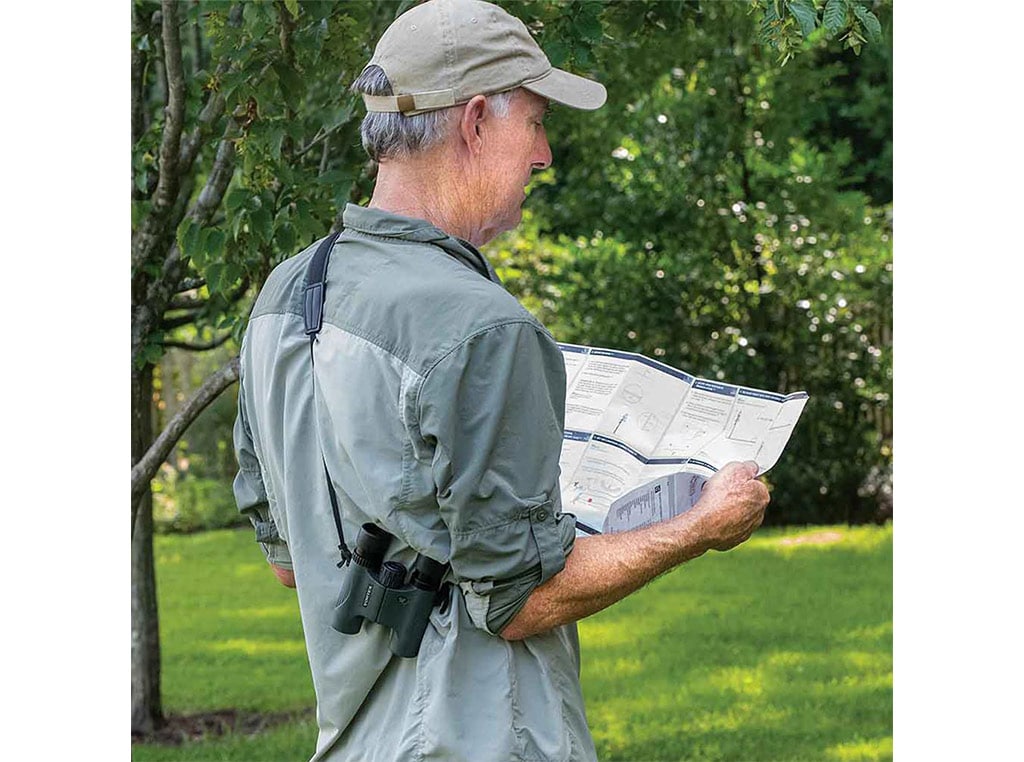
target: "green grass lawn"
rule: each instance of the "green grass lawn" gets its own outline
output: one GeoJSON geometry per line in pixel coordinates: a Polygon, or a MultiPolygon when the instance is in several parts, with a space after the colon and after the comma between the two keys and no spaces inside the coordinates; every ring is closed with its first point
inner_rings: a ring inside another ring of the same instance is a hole
{"type": "MultiPolygon", "coordinates": [[[[886,527],[761,529],[747,544],[727,553],[711,553],[658,579],[642,591],[579,624],[587,712],[601,761],[722,760],[765,762],[780,760],[892,760],[892,527],[886,527]]],[[[157,537],[158,588],[163,650],[163,702],[167,714],[189,714],[217,710],[295,714],[295,719],[252,736],[240,733],[175,746],[133,745],[132,760],[237,760],[247,762],[308,759],[314,747],[313,694],[294,594],[275,582],[248,530],[157,537]]]]}

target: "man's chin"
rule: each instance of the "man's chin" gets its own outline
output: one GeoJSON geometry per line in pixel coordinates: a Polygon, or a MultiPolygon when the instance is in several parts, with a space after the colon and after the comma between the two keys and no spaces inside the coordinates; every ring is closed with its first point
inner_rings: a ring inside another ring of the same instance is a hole
{"type": "Polygon", "coordinates": [[[522,209],[517,209],[515,213],[495,222],[492,226],[483,231],[484,241],[473,244],[479,246],[485,245],[504,233],[513,230],[520,224],[522,217],[522,209]]]}

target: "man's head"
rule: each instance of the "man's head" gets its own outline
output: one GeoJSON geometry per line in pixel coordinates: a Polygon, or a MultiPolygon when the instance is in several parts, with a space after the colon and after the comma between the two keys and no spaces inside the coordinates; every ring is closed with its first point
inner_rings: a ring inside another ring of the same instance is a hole
{"type": "Polygon", "coordinates": [[[541,119],[550,101],[581,109],[596,109],[605,102],[605,89],[599,83],[553,68],[522,22],[499,7],[479,0],[430,0],[405,12],[383,33],[372,58],[352,87],[362,94],[368,112],[361,129],[363,144],[370,156],[385,165],[406,163],[428,153],[457,163],[460,183],[470,194],[475,209],[492,234],[515,226],[531,170],[548,166],[551,158],[541,119]]]}

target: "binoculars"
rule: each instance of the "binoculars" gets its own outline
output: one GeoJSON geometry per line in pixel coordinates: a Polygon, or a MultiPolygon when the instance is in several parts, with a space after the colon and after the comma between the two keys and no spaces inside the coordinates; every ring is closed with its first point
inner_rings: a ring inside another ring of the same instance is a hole
{"type": "Polygon", "coordinates": [[[432,607],[443,600],[442,582],[447,566],[419,553],[414,561],[407,581],[407,568],[397,561],[382,562],[393,535],[371,523],[365,523],[359,532],[347,575],[343,582],[333,617],[332,628],[344,634],[359,633],[364,619],[392,629],[390,643],[391,651],[399,657],[411,658],[417,655],[432,607]]]}

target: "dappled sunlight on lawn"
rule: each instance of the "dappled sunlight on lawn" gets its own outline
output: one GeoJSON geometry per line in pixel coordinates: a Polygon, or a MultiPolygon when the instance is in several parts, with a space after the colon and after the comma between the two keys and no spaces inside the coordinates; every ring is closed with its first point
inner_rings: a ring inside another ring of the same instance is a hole
{"type": "Polygon", "coordinates": [[[595,620],[585,620],[580,623],[578,628],[581,634],[581,639],[585,639],[588,645],[602,646],[610,648],[615,648],[626,645],[635,640],[638,632],[621,627],[617,621],[599,622],[595,620]]]}
{"type": "MultiPolygon", "coordinates": [[[[765,528],[733,552],[709,554],[660,577],[634,595],[578,623],[587,714],[601,762],[702,761],[765,762],[783,760],[849,762],[892,760],[892,532],[891,528],[804,527],[793,529],[765,528]],[[813,537],[822,532],[840,532],[842,540],[820,544],[808,540],[779,544],[784,538],[813,537]]],[[[247,533],[221,533],[219,546],[192,536],[162,543],[161,568],[166,702],[178,712],[234,707],[287,711],[309,707],[313,693],[295,594],[277,583],[247,533]]]]}
{"type": "Polygon", "coordinates": [[[270,580],[273,580],[273,573],[269,566],[266,562],[257,562],[253,563],[237,563],[232,568],[232,573],[237,577],[242,578],[265,577],[270,580]]]}
{"type": "Polygon", "coordinates": [[[789,718],[790,712],[765,705],[759,702],[739,701],[726,710],[700,712],[688,718],[681,726],[681,730],[688,733],[705,733],[712,731],[748,732],[752,727],[767,729],[784,724],[789,718]]]}
{"type": "Polygon", "coordinates": [[[297,606],[293,603],[287,603],[274,606],[252,607],[222,610],[221,617],[225,619],[255,620],[277,618],[293,619],[296,615],[297,606]]]}
{"type": "Polygon", "coordinates": [[[763,667],[751,668],[727,667],[713,671],[706,679],[707,684],[712,688],[726,692],[749,696],[760,696],[764,691],[765,674],[763,667]]]}
{"type": "Polygon", "coordinates": [[[651,655],[602,661],[599,670],[603,681],[620,685],[620,691],[588,704],[588,714],[598,747],[615,759],[615,749],[652,749],[652,759],[700,758],[717,759],[739,758],[741,745],[768,738],[778,748],[792,741],[796,758],[804,759],[814,749],[815,758],[863,760],[885,759],[887,747],[891,755],[891,738],[835,743],[846,731],[848,721],[866,712],[869,716],[887,712],[885,696],[892,694],[891,655],[859,651],[822,652],[786,650],[763,654],[753,665],[694,666],[651,655]],[[692,745],[699,741],[699,753],[692,745]]]}
{"type": "Polygon", "coordinates": [[[773,529],[760,530],[743,545],[736,549],[739,552],[756,549],[774,551],[787,555],[796,552],[829,550],[833,548],[845,550],[864,551],[873,551],[892,541],[892,526],[882,529],[875,527],[809,527],[804,530],[795,530],[791,528],[782,533],[773,529]]]}
{"type": "Polygon", "coordinates": [[[761,674],[766,684],[780,694],[798,684],[808,696],[826,700],[833,695],[838,695],[838,688],[860,688],[869,692],[890,690],[892,686],[892,658],[890,653],[832,650],[825,653],[794,652],[790,651],[773,653],[766,659],[761,674]]]}
{"type": "Polygon", "coordinates": [[[218,642],[207,643],[204,648],[209,651],[217,653],[229,652],[243,654],[248,656],[268,654],[292,654],[305,655],[305,646],[303,640],[286,640],[260,641],[251,639],[236,638],[218,642]]]}
{"type": "Polygon", "coordinates": [[[847,743],[838,744],[827,749],[826,753],[828,760],[836,760],[840,762],[872,762],[876,760],[891,760],[893,756],[893,740],[891,736],[867,740],[863,740],[847,743]]]}
{"type": "Polygon", "coordinates": [[[605,752],[631,748],[662,749],[657,759],[690,758],[693,740],[711,735],[767,734],[783,728],[790,718],[790,712],[782,707],[770,705],[756,699],[740,698],[725,704],[716,701],[711,707],[681,686],[683,696],[655,689],[614,700],[606,701],[595,711],[588,710],[588,719],[598,745],[605,752]]]}
{"type": "Polygon", "coordinates": [[[871,626],[853,628],[837,634],[835,640],[842,642],[854,642],[862,645],[871,644],[886,644],[891,648],[893,633],[893,626],[891,620],[871,626]]]}
{"type": "Polygon", "coordinates": [[[654,581],[642,591],[579,624],[588,715],[601,760],[757,760],[891,759],[892,667],[891,528],[770,528],[734,552],[708,555],[654,581]]]}

